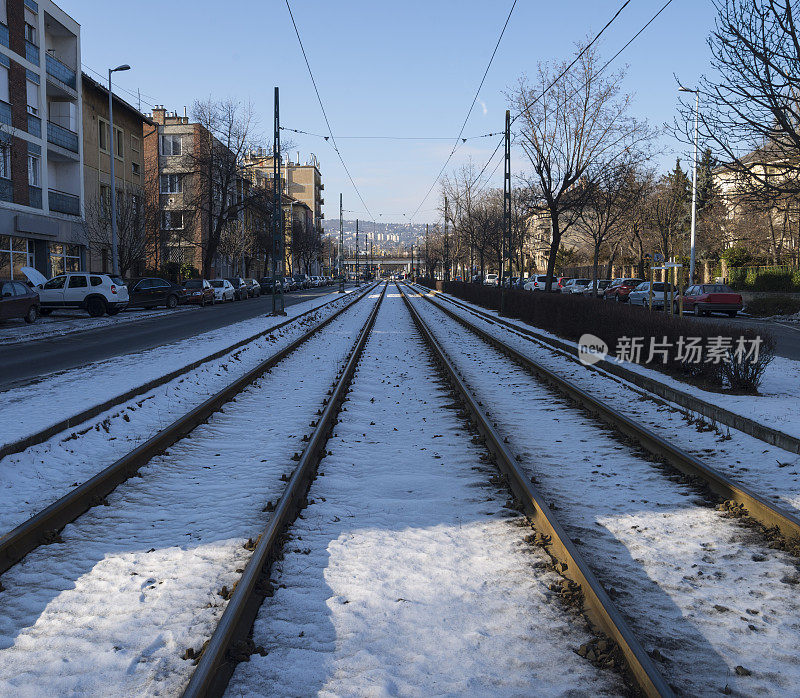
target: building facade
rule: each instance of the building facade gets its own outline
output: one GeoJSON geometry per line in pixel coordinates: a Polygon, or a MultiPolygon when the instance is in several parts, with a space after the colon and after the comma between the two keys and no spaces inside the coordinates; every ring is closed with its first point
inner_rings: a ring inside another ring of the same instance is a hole
{"type": "Polygon", "coordinates": [[[138,276],[144,272],[146,253],[146,209],[144,205],[145,181],[143,146],[142,140],[144,128],[153,125],[151,120],[114,94],[113,103],[114,137],[110,133],[108,89],[84,73],[82,79],[85,216],[89,249],[89,269],[108,273],[112,270],[111,247],[110,202],[111,193],[110,160],[112,153],[115,158],[115,182],[117,206],[118,254],[122,276],[138,276]]]}
{"type": "Polygon", "coordinates": [[[80,26],[50,0],[0,0],[0,277],[19,277],[21,266],[33,266],[46,276],[86,268],[88,241],[84,221],[84,200],[80,26]]]}

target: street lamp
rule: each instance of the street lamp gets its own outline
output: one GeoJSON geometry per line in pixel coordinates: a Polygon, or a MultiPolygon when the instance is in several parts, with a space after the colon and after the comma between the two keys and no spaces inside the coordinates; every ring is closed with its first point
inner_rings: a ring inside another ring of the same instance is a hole
{"type": "Polygon", "coordinates": [[[113,69],[109,69],[108,74],[109,124],[110,155],[111,223],[112,265],[112,270],[115,275],[119,275],[119,259],[118,254],[117,231],[116,191],[115,186],[115,151],[114,132],[113,109],[112,73],[130,70],[130,65],[124,64],[113,69]]]}
{"type": "Polygon", "coordinates": [[[696,217],[697,177],[698,151],[698,133],[699,111],[699,91],[696,89],[692,89],[680,86],[678,91],[695,94],[696,100],[694,134],[694,152],[692,186],[692,207],[691,222],[690,245],[690,257],[689,284],[692,284],[694,280],[695,262],[696,217]]]}

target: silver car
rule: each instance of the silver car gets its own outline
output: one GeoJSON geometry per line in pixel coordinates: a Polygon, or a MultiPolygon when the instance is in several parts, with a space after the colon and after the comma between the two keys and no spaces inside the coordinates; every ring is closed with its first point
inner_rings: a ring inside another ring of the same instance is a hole
{"type": "MultiPolygon", "coordinates": [[[[649,307],[650,303],[650,282],[643,282],[636,287],[628,296],[628,300],[631,305],[636,305],[645,307],[649,307]]],[[[652,285],[653,296],[652,301],[652,307],[664,310],[664,293],[666,290],[669,300],[669,295],[672,288],[669,283],[661,282],[654,282],[652,285]]]]}

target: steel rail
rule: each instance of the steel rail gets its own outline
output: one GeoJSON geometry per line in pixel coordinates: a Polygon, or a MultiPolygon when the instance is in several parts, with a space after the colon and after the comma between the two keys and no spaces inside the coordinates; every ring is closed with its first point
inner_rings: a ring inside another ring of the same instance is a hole
{"type": "Polygon", "coordinates": [[[767,500],[746,486],[736,482],[660,436],[636,421],[620,413],[593,396],[479,327],[435,301],[427,294],[419,294],[429,303],[494,347],[511,358],[533,375],[553,387],[607,424],[635,441],[655,457],[662,459],[682,473],[692,478],[698,478],[715,494],[744,508],[740,513],[745,513],[768,529],[778,529],[782,535],[789,539],[800,540],[800,518],[767,500]]]}
{"type": "MultiPolygon", "coordinates": [[[[594,366],[580,365],[584,368],[630,384],[632,389],[659,404],[674,404],[697,413],[764,442],[793,453],[800,453],[800,438],[796,437],[730,410],[631,370],[606,358],[601,360],[594,366]]],[[[534,331],[470,305],[462,300],[424,286],[426,292],[490,323],[498,325],[563,356],[576,363],[580,363],[574,346],[562,339],[539,335],[534,331]]]]}
{"type": "Polygon", "coordinates": [[[580,586],[584,600],[584,610],[594,625],[617,644],[625,660],[631,676],[645,696],[672,696],[673,692],[597,579],[540,494],[520,467],[505,442],[481,407],[477,399],[463,381],[457,368],[407,296],[397,285],[414,322],[470,414],[473,422],[485,440],[487,447],[495,457],[498,468],[506,478],[514,494],[538,531],[550,537],[548,552],[559,561],[567,564],[562,574],[580,586]]]}
{"type": "Polygon", "coordinates": [[[271,327],[214,352],[204,357],[147,382],[60,421],[35,433],[0,446],[0,459],[13,454],[22,452],[31,447],[44,442],[61,432],[76,426],[131,399],[169,382],[209,362],[220,358],[256,340],[273,333],[326,307],[342,298],[338,296],[332,300],[279,323],[271,327]]]}
{"type": "Polygon", "coordinates": [[[88,480],[42,510],[26,521],[0,537],[0,575],[37,547],[51,541],[60,530],[91,508],[102,503],[105,497],[121,484],[137,473],[139,469],[155,456],[171,446],[189,433],[256,380],[344,312],[370,293],[372,287],[361,294],[354,294],[350,301],[323,321],[311,328],[284,348],[267,358],[245,374],[173,422],[146,441],[111,464],[88,480]]]}
{"type": "Polygon", "coordinates": [[[222,696],[237,664],[230,651],[248,638],[259,609],[267,594],[264,587],[269,568],[281,546],[283,533],[292,522],[300,509],[309,487],[316,474],[319,462],[324,454],[324,449],[352,380],[353,376],[385,295],[388,284],[384,284],[380,297],[354,343],[345,366],[325,401],[323,409],[307,445],[269,521],[260,535],[254,551],[212,636],[203,650],[196,668],[183,694],[184,698],[193,698],[222,696]]]}

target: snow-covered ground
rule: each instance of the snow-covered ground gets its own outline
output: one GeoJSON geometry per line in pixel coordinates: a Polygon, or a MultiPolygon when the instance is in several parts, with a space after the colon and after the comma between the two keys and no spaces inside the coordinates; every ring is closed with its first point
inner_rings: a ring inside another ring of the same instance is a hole
{"type": "Polygon", "coordinates": [[[113,325],[138,321],[177,312],[189,312],[198,310],[197,306],[184,305],[174,309],[148,310],[135,308],[126,310],[115,316],[105,316],[97,318],[90,317],[86,311],[65,309],[53,311],[52,315],[39,317],[35,323],[29,325],[22,319],[0,321],[0,346],[20,343],[44,338],[64,335],[107,327],[113,325]]]}
{"type": "MultiPolygon", "coordinates": [[[[65,494],[77,483],[83,482],[282,348],[350,300],[349,296],[338,296],[333,302],[301,319],[216,360],[208,362],[154,389],[25,451],[0,459],[0,533],[8,531],[65,494]]],[[[161,364],[154,359],[141,372],[136,368],[140,359],[126,357],[93,365],[87,370],[77,369],[26,388],[6,391],[3,411],[3,438],[9,441],[41,428],[66,416],[66,408],[75,412],[92,404],[79,400],[81,396],[101,402],[155,376],[160,366],[163,375],[177,366],[160,355],[161,364]],[[52,410],[54,399],[61,410],[52,410]]],[[[201,354],[195,355],[193,342],[186,341],[171,355],[185,364],[210,353],[217,347],[230,345],[239,338],[254,335],[265,321],[261,318],[207,342],[200,342],[201,354]]],[[[261,418],[268,419],[276,412],[268,405],[261,418]]],[[[304,303],[295,315],[310,307],[304,303]]],[[[310,301],[311,307],[322,302],[310,301]]]]}
{"type": "Polygon", "coordinates": [[[480,460],[481,451],[453,409],[449,389],[441,381],[401,299],[391,286],[363,355],[345,407],[308,496],[311,502],[290,530],[283,560],[272,569],[277,592],[262,605],[252,638],[269,653],[239,664],[227,692],[229,696],[391,696],[547,696],[616,694],[624,691],[616,675],[598,670],[573,652],[589,638],[581,618],[564,609],[547,586],[558,578],[546,570],[544,554],[522,541],[531,532],[519,515],[502,507],[508,495],[488,485],[490,470],[480,460]]]}
{"type": "MultiPolygon", "coordinates": [[[[727,687],[736,695],[764,695],[783,696],[795,693],[800,682],[800,661],[795,650],[800,640],[800,602],[795,591],[800,580],[795,559],[767,547],[765,541],[736,521],[728,519],[700,499],[694,490],[670,477],[637,450],[615,437],[614,433],[542,385],[522,369],[417,295],[412,299],[518,455],[549,501],[556,503],[556,513],[663,672],[670,682],[689,695],[719,694],[727,687]],[[753,674],[747,675],[735,669],[738,665],[753,674]]],[[[743,468],[758,466],[748,453],[736,452],[743,468]]],[[[648,404],[631,401],[628,409],[648,404]]],[[[539,348],[536,359],[545,358],[539,348]]]]}
{"type": "MultiPolygon", "coordinates": [[[[635,363],[623,362],[625,369],[640,373],[672,387],[791,435],[800,437],[800,421],[797,417],[800,412],[800,362],[777,356],[767,368],[757,396],[744,396],[706,391],[635,363]]],[[[504,318],[504,320],[543,337],[553,338],[577,348],[577,344],[513,318],[504,318]]],[[[488,329],[504,339],[514,333],[501,325],[484,323],[481,328],[488,329]]],[[[557,350],[544,348],[538,344],[526,339],[530,351],[534,352],[537,359],[543,354],[556,354],[557,350]]],[[[496,312],[470,304],[459,299],[454,299],[459,303],[473,308],[478,312],[497,316],[496,312]]],[[[447,304],[450,309],[472,320],[476,318],[475,314],[459,309],[453,304],[447,304]]],[[[576,364],[584,373],[591,373],[576,364]]],[[[428,291],[417,285],[416,290],[428,291]]]]}
{"type": "Polygon", "coordinates": [[[140,470],[142,477],[125,482],[108,497],[109,507],[96,507],[62,530],[62,542],[39,548],[2,576],[0,624],[0,696],[73,695],[131,696],[136,695],[177,695],[188,680],[194,665],[182,657],[187,648],[200,649],[224,610],[223,587],[231,588],[250,555],[243,544],[260,531],[269,515],[262,510],[268,500],[276,501],[284,485],[279,477],[292,471],[291,453],[302,450],[302,438],[353,343],[355,332],[365,321],[378,296],[371,293],[371,299],[357,303],[193,433],[140,470]]]}
{"type": "MultiPolygon", "coordinates": [[[[742,483],[800,516],[800,455],[767,444],[744,433],[722,427],[718,431],[702,429],[688,422],[682,411],[643,398],[641,390],[614,376],[601,372],[590,371],[558,351],[544,347],[497,324],[491,324],[475,315],[447,303],[449,309],[509,344],[522,353],[592,394],[700,459],[709,466],[742,483]]],[[[781,415],[791,419],[794,427],[799,421],[795,412],[790,415],[781,415]]],[[[797,393],[786,398],[800,404],[797,393]]],[[[778,382],[778,376],[771,372],[771,379],[778,382]]],[[[797,370],[796,362],[789,362],[797,370]]],[[[792,380],[790,376],[781,380],[792,380]]]]}

